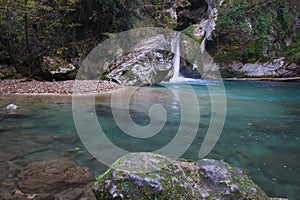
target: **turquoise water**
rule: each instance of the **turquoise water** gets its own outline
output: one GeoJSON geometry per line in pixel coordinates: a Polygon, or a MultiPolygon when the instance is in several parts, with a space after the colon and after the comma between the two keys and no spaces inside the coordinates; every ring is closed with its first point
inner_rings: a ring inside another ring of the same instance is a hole
{"type": "MultiPolygon", "coordinates": [[[[300,132],[300,83],[256,82],[225,82],[225,83],[227,102],[227,110],[225,124],[220,137],[214,149],[208,154],[208,158],[221,159],[237,167],[243,168],[252,179],[267,192],[270,197],[286,197],[290,199],[300,199],[300,132]]],[[[74,124],[70,97],[12,96],[1,96],[0,98],[2,109],[0,116],[0,169],[0,179],[16,176],[25,165],[36,160],[55,159],[70,159],[75,160],[82,165],[90,167],[97,176],[107,168],[94,158],[85,148],[78,135],[74,124]],[[12,102],[19,106],[17,110],[9,113],[3,113],[4,106],[12,102]]],[[[187,139],[192,139],[192,143],[182,157],[191,160],[198,160],[198,153],[212,116],[211,109],[211,97],[205,82],[201,81],[191,83],[197,99],[197,104],[191,103],[193,95],[189,93],[185,84],[164,84],[151,87],[138,88],[130,100],[130,114],[133,121],[140,126],[145,126],[150,123],[149,110],[152,105],[159,104],[166,108],[167,118],[165,124],[159,133],[149,138],[136,138],[126,135],[118,126],[115,121],[110,106],[110,95],[105,95],[96,98],[96,104],[95,109],[99,123],[108,138],[117,146],[128,151],[154,151],[165,146],[175,138],[177,131],[180,126],[182,101],[187,104],[185,109],[191,110],[197,106],[200,110],[200,122],[196,137],[187,139]]],[[[192,125],[197,123],[195,116],[187,114],[184,120],[184,125],[187,130],[192,129],[192,125]]],[[[118,114],[123,113],[123,106],[117,106],[118,114]]],[[[220,82],[212,81],[207,84],[218,86],[220,82]]],[[[210,94],[216,96],[220,94],[210,94]]]]}

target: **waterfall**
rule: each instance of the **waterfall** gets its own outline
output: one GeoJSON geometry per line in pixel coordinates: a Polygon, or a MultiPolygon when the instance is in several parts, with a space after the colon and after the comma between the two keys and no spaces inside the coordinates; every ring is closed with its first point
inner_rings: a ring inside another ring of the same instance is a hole
{"type": "Polygon", "coordinates": [[[172,51],[173,53],[174,51],[174,55],[173,62],[174,72],[173,76],[170,80],[170,82],[175,82],[180,81],[180,72],[179,74],[180,68],[180,56],[181,58],[180,51],[180,36],[181,32],[176,32],[176,33],[171,45],[172,51]]]}

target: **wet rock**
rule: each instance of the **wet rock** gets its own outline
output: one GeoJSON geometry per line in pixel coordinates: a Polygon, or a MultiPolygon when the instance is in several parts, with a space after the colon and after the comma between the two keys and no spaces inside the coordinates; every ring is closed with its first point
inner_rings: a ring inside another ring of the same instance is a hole
{"type": "MultiPolygon", "coordinates": [[[[15,128],[14,126],[6,125],[0,125],[0,132],[5,131],[7,131],[11,130],[15,128]]],[[[0,120],[1,118],[1,113],[0,115],[0,120]]]]}
{"type": "Polygon", "coordinates": [[[37,131],[21,131],[20,134],[21,135],[28,140],[31,140],[37,143],[47,144],[51,144],[56,141],[57,141],[56,137],[53,136],[55,135],[50,135],[49,132],[37,131]]]}
{"type": "Polygon", "coordinates": [[[58,193],[63,191],[68,188],[73,187],[78,187],[83,186],[93,180],[93,175],[92,171],[85,167],[81,167],[74,162],[70,161],[62,160],[53,160],[51,161],[42,161],[33,163],[28,165],[23,172],[22,172],[17,176],[21,179],[19,180],[18,185],[21,191],[25,193],[58,193]]]}
{"type": "Polygon", "coordinates": [[[2,117],[5,118],[13,118],[17,119],[22,118],[27,118],[31,116],[31,113],[28,111],[24,109],[17,109],[13,110],[6,110],[8,111],[4,113],[2,117]]]}
{"type": "Polygon", "coordinates": [[[89,184],[84,188],[71,188],[64,191],[56,195],[56,199],[61,200],[96,200],[96,198],[94,194],[91,189],[91,187],[92,183],[90,184],[89,184]]]}
{"type": "Polygon", "coordinates": [[[57,197],[60,200],[70,200],[79,199],[83,196],[84,192],[84,190],[79,188],[73,188],[75,189],[70,188],[72,189],[68,189],[58,194],[57,197]]]}
{"type": "Polygon", "coordinates": [[[12,166],[9,168],[9,171],[8,178],[16,177],[23,169],[23,167],[16,165],[12,166]]]}
{"type": "Polygon", "coordinates": [[[113,164],[113,167],[118,169],[110,169],[98,178],[97,182],[93,185],[93,190],[97,198],[98,199],[164,199],[192,199],[192,190],[185,178],[181,169],[175,162],[157,154],[143,153],[139,154],[131,154],[121,158],[113,164]]]}
{"type": "MultiPolygon", "coordinates": [[[[60,141],[65,144],[72,144],[80,142],[80,140],[77,134],[72,132],[73,133],[68,133],[60,135],[56,135],[56,139],[59,141],[60,141]]],[[[55,137],[54,135],[53,137],[55,137]]]]}
{"type": "Polygon", "coordinates": [[[18,200],[16,199],[23,200],[29,200],[27,199],[21,195],[16,194],[17,189],[18,190],[16,186],[17,180],[17,179],[13,178],[15,179],[6,179],[0,182],[0,200],[18,200]]]}
{"type": "Polygon", "coordinates": [[[8,167],[6,163],[2,163],[1,161],[0,168],[0,180],[6,179],[8,176],[9,172],[8,167]]]}
{"type": "Polygon", "coordinates": [[[44,151],[38,152],[29,154],[25,156],[24,157],[24,158],[33,160],[34,161],[40,160],[42,159],[46,159],[44,158],[51,160],[64,159],[67,157],[64,157],[58,154],[58,152],[46,150],[44,151]]]}
{"type": "Polygon", "coordinates": [[[6,109],[9,110],[15,110],[19,107],[18,106],[14,104],[10,104],[6,106],[6,109]]]}
{"type": "Polygon", "coordinates": [[[36,200],[55,200],[56,199],[54,195],[52,194],[41,194],[37,196],[33,199],[36,200]]]}
{"type": "Polygon", "coordinates": [[[10,161],[15,159],[19,157],[21,155],[13,153],[0,152],[0,162],[6,161],[10,161]]]}
{"type": "Polygon", "coordinates": [[[0,200],[26,200],[30,199],[39,200],[77,200],[82,199],[95,200],[95,197],[91,189],[93,174],[90,170],[84,167],[81,167],[74,162],[63,160],[53,160],[51,161],[41,161],[29,164],[24,171],[19,174],[17,178],[6,179],[0,182],[0,200]]]}
{"type": "Polygon", "coordinates": [[[159,155],[146,153],[128,155],[121,158],[113,164],[111,168],[98,178],[92,189],[96,195],[97,199],[141,199],[145,198],[156,199],[154,198],[163,199],[255,199],[259,200],[268,199],[265,193],[256,185],[239,169],[233,168],[225,162],[209,159],[205,159],[195,162],[173,161],[159,155]]]}
{"type": "Polygon", "coordinates": [[[25,122],[21,124],[20,127],[20,128],[27,129],[33,128],[35,125],[33,123],[29,122],[25,122]]]}

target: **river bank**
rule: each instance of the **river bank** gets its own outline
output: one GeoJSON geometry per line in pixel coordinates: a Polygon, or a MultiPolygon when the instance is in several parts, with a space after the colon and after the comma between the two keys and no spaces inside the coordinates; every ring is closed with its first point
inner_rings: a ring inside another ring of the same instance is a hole
{"type": "MultiPolygon", "coordinates": [[[[14,94],[18,95],[22,94],[33,95],[60,95],[68,96],[73,94],[73,89],[75,80],[60,81],[55,81],[51,82],[47,81],[37,81],[33,80],[31,81],[27,81],[24,79],[7,79],[5,80],[0,80],[0,94],[14,94]]],[[[95,82],[89,81],[78,81],[77,79],[76,84],[80,83],[80,88],[91,88],[95,91],[91,91],[94,93],[101,94],[109,92],[113,90],[123,87],[113,82],[100,80],[97,84],[97,88],[96,91],[94,86],[95,82]]],[[[281,81],[279,82],[288,81],[300,81],[300,77],[286,78],[270,78],[266,77],[264,78],[224,78],[221,80],[228,81],[281,81]]]]}
{"type": "MultiPolygon", "coordinates": [[[[55,81],[51,82],[43,81],[37,81],[33,80],[31,81],[27,81],[24,79],[9,79],[5,80],[0,80],[0,94],[22,94],[41,95],[39,94],[48,95],[71,95],[73,92],[73,87],[75,82],[74,80],[62,81],[55,81]]],[[[110,91],[121,87],[117,84],[109,81],[99,81],[96,90],[92,92],[101,93],[105,93],[110,91]]],[[[88,81],[80,81],[80,87],[85,88],[94,87],[94,82],[88,81]]]]}
{"type": "Polygon", "coordinates": [[[282,81],[280,82],[287,81],[300,81],[300,77],[296,77],[284,78],[278,78],[264,77],[256,78],[250,77],[248,78],[223,78],[224,81],[282,81]]]}

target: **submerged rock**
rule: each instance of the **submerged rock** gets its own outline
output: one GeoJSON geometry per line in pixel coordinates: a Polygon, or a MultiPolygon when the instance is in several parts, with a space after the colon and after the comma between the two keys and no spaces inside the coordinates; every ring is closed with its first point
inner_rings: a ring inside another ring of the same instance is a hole
{"type": "Polygon", "coordinates": [[[21,179],[18,183],[19,187],[22,192],[33,193],[38,193],[57,192],[62,191],[70,186],[74,187],[86,184],[93,180],[93,175],[92,171],[87,168],[82,167],[77,165],[75,162],[63,160],[53,160],[51,161],[42,161],[33,163],[28,165],[23,172],[17,176],[21,179]]]}
{"type": "Polygon", "coordinates": [[[6,179],[0,182],[0,200],[11,200],[22,199],[26,200],[30,199],[39,200],[61,199],[65,200],[85,199],[93,200],[95,198],[90,188],[94,177],[92,171],[86,167],[82,167],[72,161],[62,160],[51,160],[47,161],[40,161],[29,164],[16,178],[6,179]]]}
{"type": "Polygon", "coordinates": [[[34,194],[38,197],[33,199],[78,199],[82,198],[91,199],[95,199],[90,189],[91,185],[91,181],[95,179],[92,171],[86,167],[82,167],[72,161],[62,160],[51,160],[49,161],[41,161],[29,164],[18,176],[17,189],[21,191],[24,196],[34,195],[34,194]]]}
{"type": "Polygon", "coordinates": [[[209,159],[205,159],[195,162],[175,161],[156,154],[146,153],[135,154],[127,155],[121,158],[113,164],[111,168],[98,178],[93,187],[93,190],[98,200],[103,199],[259,199],[269,199],[263,191],[256,185],[239,169],[235,169],[225,162],[209,159]]]}
{"type": "Polygon", "coordinates": [[[14,104],[10,104],[6,106],[6,109],[9,110],[15,110],[19,107],[18,106],[14,104]]]}

